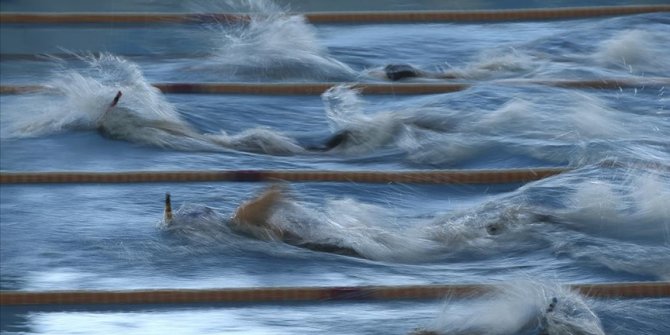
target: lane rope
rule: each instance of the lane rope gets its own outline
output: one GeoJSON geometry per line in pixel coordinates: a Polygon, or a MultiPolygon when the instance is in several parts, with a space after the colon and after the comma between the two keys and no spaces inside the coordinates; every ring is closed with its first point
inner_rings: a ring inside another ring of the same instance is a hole
{"type": "MultiPolygon", "coordinates": [[[[471,87],[473,83],[397,83],[393,84],[377,83],[341,83],[327,82],[325,83],[274,83],[270,84],[248,83],[156,83],[152,85],[167,94],[231,94],[274,95],[319,95],[331,88],[338,85],[348,85],[364,94],[379,95],[391,94],[402,95],[435,94],[462,91],[471,87]]],[[[553,87],[583,89],[589,88],[598,89],[618,89],[629,88],[662,87],[670,85],[670,78],[644,78],[640,79],[605,79],[583,80],[509,80],[489,81],[484,83],[490,84],[513,85],[541,85],[553,87]]],[[[54,93],[58,92],[59,88],[39,85],[0,85],[0,94],[54,93]]]]}
{"type": "Polygon", "coordinates": [[[520,183],[537,180],[562,173],[571,170],[560,166],[559,168],[536,168],[497,170],[445,170],[399,171],[388,172],[380,171],[322,171],[300,170],[226,170],[204,171],[141,171],[105,172],[0,172],[0,184],[74,183],[153,183],[176,182],[213,182],[217,181],[238,182],[266,182],[277,181],[300,182],[347,182],[370,183],[419,183],[442,184],[481,184],[520,183]]]}
{"type": "MultiPolygon", "coordinates": [[[[486,22],[575,19],[594,17],[627,15],[662,12],[670,12],[670,5],[633,5],[629,6],[568,7],[543,9],[529,9],[450,11],[386,11],[328,12],[296,13],[288,15],[302,15],[311,23],[319,24],[338,23],[395,23],[418,22],[486,22]]],[[[195,24],[213,22],[234,23],[249,21],[249,14],[235,13],[87,13],[51,13],[5,12],[0,14],[0,24],[158,24],[195,24]]]]}
{"type": "MultiPolygon", "coordinates": [[[[0,291],[0,306],[36,305],[83,305],[106,304],[171,304],[194,303],[248,303],[318,301],[390,300],[407,299],[441,299],[447,296],[457,298],[469,298],[497,289],[493,284],[467,284],[459,285],[378,286],[324,287],[237,288],[223,289],[168,289],[146,290],[100,291],[0,291]]],[[[670,282],[633,282],[627,283],[582,284],[567,285],[568,288],[588,297],[597,298],[670,298],[670,282]]]]}

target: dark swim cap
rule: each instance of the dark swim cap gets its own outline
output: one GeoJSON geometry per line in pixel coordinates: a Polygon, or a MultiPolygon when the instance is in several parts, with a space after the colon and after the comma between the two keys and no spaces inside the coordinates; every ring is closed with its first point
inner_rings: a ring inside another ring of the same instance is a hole
{"type": "Polygon", "coordinates": [[[395,81],[407,78],[412,78],[420,76],[420,71],[410,65],[406,64],[390,64],[385,66],[384,70],[386,75],[389,80],[395,81]]]}

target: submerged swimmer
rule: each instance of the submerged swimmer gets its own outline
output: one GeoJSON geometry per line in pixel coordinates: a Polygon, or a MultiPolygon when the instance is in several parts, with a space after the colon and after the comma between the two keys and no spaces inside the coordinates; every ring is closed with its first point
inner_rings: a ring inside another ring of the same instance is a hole
{"type": "Polygon", "coordinates": [[[459,78],[456,74],[452,73],[442,72],[434,72],[422,70],[416,68],[408,64],[389,64],[384,67],[383,71],[383,75],[387,80],[395,81],[412,78],[442,79],[454,79],[459,78]]]}
{"type": "MultiPolygon", "coordinates": [[[[317,145],[301,145],[288,138],[270,131],[260,132],[252,132],[237,136],[228,136],[217,134],[204,134],[199,132],[186,122],[178,118],[146,118],[136,111],[119,105],[123,93],[119,90],[111,103],[97,121],[96,126],[99,133],[106,137],[179,149],[204,148],[208,150],[216,150],[222,148],[227,148],[250,152],[256,152],[282,155],[287,154],[328,152],[334,149],[356,146],[375,146],[369,138],[370,128],[340,130],[317,145]]],[[[387,140],[394,136],[390,132],[377,136],[387,140]]]]}
{"type": "Polygon", "coordinates": [[[199,140],[203,140],[204,136],[196,131],[188,124],[179,119],[165,119],[145,118],[134,111],[125,107],[119,106],[119,101],[123,94],[119,90],[113,100],[102,115],[98,119],[96,123],[97,129],[102,135],[108,137],[129,140],[134,142],[153,143],[158,142],[159,145],[167,145],[158,140],[163,135],[174,136],[199,140]]]}
{"type": "Polygon", "coordinates": [[[308,151],[325,152],[332,150],[336,148],[344,146],[351,143],[353,139],[353,133],[349,130],[342,130],[333,135],[326,140],[322,145],[316,146],[311,146],[307,148],[308,151]]]}
{"type": "MultiPolygon", "coordinates": [[[[291,245],[316,251],[327,252],[356,257],[363,257],[353,249],[333,244],[305,240],[298,232],[291,231],[274,224],[271,218],[272,214],[281,204],[286,198],[285,191],[283,187],[279,185],[273,185],[256,197],[241,204],[237,209],[230,220],[226,222],[232,231],[261,240],[270,241],[280,241],[285,243],[291,245]]],[[[169,192],[165,198],[164,221],[167,226],[174,224],[174,215],[172,209],[169,192]]]]}
{"type": "MultiPolygon", "coordinates": [[[[427,226],[408,227],[398,230],[376,227],[374,223],[361,221],[350,229],[338,223],[336,218],[331,221],[297,212],[302,206],[295,204],[282,185],[273,185],[251,199],[241,204],[229,218],[216,215],[215,223],[224,225],[224,231],[220,227],[215,229],[222,232],[232,232],[264,241],[276,241],[311,250],[371,259],[398,260],[428,258],[450,251],[460,250],[468,245],[468,241],[473,239],[494,238],[501,234],[513,233],[515,225],[536,223],[540,221],[548,221],[546,216],[517,208],[500,210],[486,215],[462,215],[458,214],[453,217],[439,218],[427,226]],[[363,243],[355,237],[352,241],[351,236],[355,236],[365,239],[363,243]]],[[[170,200],[170,195],[166,193],[164,219],[165,228],[179,230],[193,226],[193,219],[212,222],[212,210],[206,207],[195,212],[190,212],[188,217],[185,212],[174,216],[170,200]]]]}
{"type": "Polygon", "coordinates": [[[165,103],[166,110],[152,110],[148,111],[133,109],[132,106],[126,107],[118,103],[123,93],[119,91],[114,99],[97,121],[96,126],[99,133],[106,137],[110,138],[180,150],[193,151],[201,150],[206,151],[220,151],[228,149],[241,151],[280,155],[296,154],[306,150],[297,144],[293,140],[273,131],[264,129],[250,129],[237,135],[228,135],[223,131],[216,133],[202,133],[182,118],[165,103]]]}

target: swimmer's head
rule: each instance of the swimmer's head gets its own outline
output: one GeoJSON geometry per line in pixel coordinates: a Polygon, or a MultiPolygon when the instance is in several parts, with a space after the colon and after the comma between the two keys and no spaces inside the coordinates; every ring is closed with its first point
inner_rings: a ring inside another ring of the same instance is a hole
{"type": "Polygon", "coordinates": [[[488,224],[486,227],[486,230],[489,235],[496,235],[501,234],[505,227],[504,226],[504,225],[499,222],[495,222],[495,223],[488,224]]]}
{"type": "Polygon", "coordinates": [[[419,77],[421,74],[420,70],[417,69],[410,65],[406,64],[388,64],[384,69],[387,78],[392,81],[395,81],[408,78],[412,78],[419,77]]]}

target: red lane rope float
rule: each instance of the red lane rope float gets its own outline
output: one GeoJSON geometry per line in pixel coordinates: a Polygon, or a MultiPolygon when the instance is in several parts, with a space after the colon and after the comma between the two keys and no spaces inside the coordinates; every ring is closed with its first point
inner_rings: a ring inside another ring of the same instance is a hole
{"type": "Polygon", "coordinates": [[[260,182],[277,181],[300,182],[340,182],[383,183],[480,184],[519,183],[537,180],[562,173],[571,170],[567,168],[530,168],[528,169],[491,170],[441,170],[386,172],[380,171],[318,171],[296,170],[228,170],[206,171],[137,171],[115,172],[0,172],[0,184],[70,183],[120,183],[207,182],[221,181],[238,182],[260,182]]]}
{"type": "Polygon", "coordinates": [[[564,88],[573,88],[580,89],[584,88],[603,89],[615,89],[640,87],[661,87],[670,85],[670,78],[657,77],[655,78],[650,78],[630,79],[626,78],[608,79],[572,80],[539,80],[531,79],[527,80],[513,79],[494,81],[492,83],[500,84],[531,85],[541,85],[564,88]]]}
{"type": "MultiPolygon", "coordinates": [[[[339,85],[338,83],[277,83],[269,84],[247,83],[158,83],[152,84],[164,93],[175,94],[241,94],[264,95],[319,95],[334,86],[339,85]]],[[[365,94],[427,94],[446,93],[466,90],[471,85],[460,83],[446,83],[424,84],[410,83],[412,84],[351,84],[352,88],[358,89],[365,94]]],[[[37,93],[41,91],[57,91],[58,88],[36,85],[1,85],[0,94],[14,94],[37,93]]]]}
{"type": "MultiPolygon", "coordinates": [[[[42,292],[0,291],[0,306],[28,305],[117,304],[168,304],[191,303],[252,303],[275,302],[320,301],[390,300],[407,299],[441,299],[447,296],[452,297],[468,298],[495,290],[496,286],[489,284],[467,284],[461,285],[395,286],[324,287],[241,288],[221,289],[177,289],[110,291],[48,291],[42,292]]],[[[588,297],[601,298],[670,298],[670,282],[634,282],[632,283],[575,284],[566,287],[588,297]]]]}
{"type": "MultiPolygon", "coordinates": [[[[158,83],[152,84],[164,93],[175,94],[242,94],[265,95],[319,95],[334,86],[342,84],[329,82],[327,83],[275,83],[269,84],[247,83],[158,83]]],[[[515,85],[541,85],[565,88],[573,88],[616,89],[638,87],[661,87],[670,85],[670,78],[645,78],[640,80],[632,79],[565,80],[503,80],[486,82],[492,84],[515,85]]],[[[447,93],[465,90],[471,87],[471,83],[442,83],[404,83],[388,84],[366,83],[348,83],[353,88],[359,90],[364,94],[406,94],[410,95],[447,93]]],[[[0,94],[18,94],[57,91],[57,87],[34,85],[1,85],[0,94]]]]}
{"type": "MultiPolygon", "coordinates": [[[[455,11],[392,11],[370,12],[317,12],[301,14],[311,23],[383,23],[428,22],[483,22],[506,21],[535,20],[553,20],[608,16],[627,15],[670,11],[670,5],[642,5],[635,6],[568,7],[564,8],[455,11]]],[[[107,24],[111,23],[128,24],[158,24],[162,23],[181,24],[212,22],[237,22],[249,20],[249,14],[229,13],[31,13],[5,12],[0,14],[0,24],[107,24]]]]}
{"type": "MultiPolygon", "coordinates": [[[[158,83],[153,85],[165,93],[229,94],[283,95],[319,95],[334,86],[341,85],[338,83],[278,83],[268,84],[246,83],[158,83]]],[[[366,94],[423,94],[446,93],[460,91],[467,89],[471,85],[462,83],[453,83],[419,84],[416,83],[396,85],[392,84],[372,84],[350,83],[351,87],[357,89],[366,94]]]]}
{"type": "Polygon", "coordinates": [[[45,86],[35,85],[0,85],[0,94],[17,94],[36,93],[42,91],[48,90],[49,88],[45,86]]]}
{"type": "Polygon", "coordinates": [[[613,6],[591,7],[574,7],[543,9],[480,10],[468,11],[426,11],[370,12],[338,12],[308,13],[304,15],[310,23],[394,23],[417,22],[478,22],[551,20],[572,19],[605,16],[627,15],[670,11],[670,5],[654,5],[652,6],[613,6]]]}

